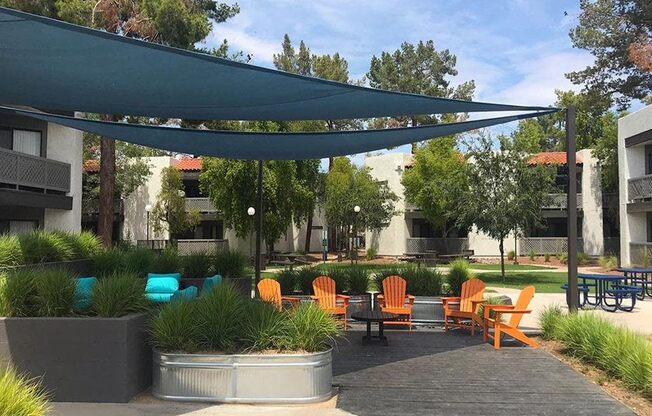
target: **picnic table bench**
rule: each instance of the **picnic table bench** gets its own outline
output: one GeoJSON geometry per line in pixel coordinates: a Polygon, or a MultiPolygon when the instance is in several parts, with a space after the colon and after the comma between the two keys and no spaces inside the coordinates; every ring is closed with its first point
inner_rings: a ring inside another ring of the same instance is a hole
{"type": "MultiPolygon", "coordinates": [[[[600,307],[604,310],[610,312],[614,312],[618,310],[630,312],[634,309],[637,298],[642,289],[639,287],[626,284],[627,277],[619,275],[595,274],[578,274],[578,280],[577,285],[579,304],[580,308],[588,305],[596,307],[600,307]],[[630,304],[626,306],[625,301],[630,298],[630,304]]],[[[569,291],[568,285],[565,284],[561,286],[566,292],[568,301],[569,291]]]]}

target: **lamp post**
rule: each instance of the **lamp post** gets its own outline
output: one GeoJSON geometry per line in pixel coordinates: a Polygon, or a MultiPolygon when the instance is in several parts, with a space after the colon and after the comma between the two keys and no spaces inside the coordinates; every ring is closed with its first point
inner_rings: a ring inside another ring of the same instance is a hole
{"type": "MultiPolygon", "coordinates": [[[[252,217],[255,215],[256,211],[254,207],[249,207],[247,210],[247,215],[251,217],[252,217]]],[[[252,240],[251,236],[252,234],[250,231],[250,257],[252,254],[252,240]]]]}
{"type": "Polygon", "coordinates": [[[150,213],[152,210],[152,205],[148,203],[145,207],[146,215],[146,238],[147,244],[149,247],[150,234],[149,236],[150,220],[150,213]]]}
{"type": "MultiPolygon", "coordinates": [[[[358,259],[358,242],[357,229],[358,217],[361,210],[361,208],[359,205],[355,205],[354,208],[354,215],[353,236],[354,240],[353,243],[355,251],[355,262],[357,265],[358,259]]],[[[353,263],[353,258],[352,261],[353,263]]]]}

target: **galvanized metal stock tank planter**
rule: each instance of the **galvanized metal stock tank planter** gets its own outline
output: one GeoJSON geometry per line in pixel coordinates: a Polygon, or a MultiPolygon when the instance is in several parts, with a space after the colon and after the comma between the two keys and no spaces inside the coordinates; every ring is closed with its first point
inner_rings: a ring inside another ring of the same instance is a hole
{"type": "Polygon", "coordinates": [[[154,350],[153,379],[152,392],[157,398],[184,401],[237,403],[304,403],[328,400],[332,394],[332,349],[323,352],[299,354],[169,354],[154,350]]]}

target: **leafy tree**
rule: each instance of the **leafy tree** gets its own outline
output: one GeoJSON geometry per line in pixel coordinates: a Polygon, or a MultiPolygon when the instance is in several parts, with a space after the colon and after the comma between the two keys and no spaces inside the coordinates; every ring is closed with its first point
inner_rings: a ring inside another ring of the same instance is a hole
{"type": "Polygon", "coordinates": [[[494,142],[489,135],[482,134],[467,144],[469,150],[467,154],[472,161],[468,164],[467,177],[469,188],[465,200],[458,206],[462,213],[458,224],[472,223],[492,238],[498,240],[501,260],[501,272],[504,280],[504,240],[513,231],[520,236],[524,230],[541,225],[541,207],[544,206],[552,185],[552,173],[547,166],[528,164],[530,154],[518,146],[513,139],[503,136],[499,137],[500,149],[494,149],[494,142]]]}
{"type": "Polygon", "coordinates": [[[355,166],[347,157],[339,157],[334,159],[333,167],[326,176],[325,185],[326,198],[325,207],[326,219],[329,225],[337,227],[340,231],[340,235],[347,234],[351,229],[360,230],[370,229],[379,230],[387,226],[395,211],[395,203],[398,199],[397,195],[390,190],[386,183],[375,180],[366,168],[355,166]],[[353,209],[356,205],[360,207],[360,212],[356,213],[353,209]]]}
{"type": "Polygon", "coordinates": [[[401,182],[405,189],[405,197],[407,202],[412,203],[421,208],[425,217],[429,223],[441,231],[441,237],[447,237],[450,230],[461,222],[459,206],[465,201],[468,190],[467,165],[464,157],[456,148],[456,140],[453,136],[428,141],[425,145],[419,147],[415,153],[413,166],[403,174],[401,182]]]}
{"type": "MultiPolygon", "coordinates": [[[[225,225],[235,231],[237,236],[243,238],[255,229],[254,221],[247,213],[248,208],[256,205],[257,162],[253,161],[232,160],[213,158],[204,158],[200,178],[200,185],[203,193],[207,195],[211,201],[222,214],[225,225]]],[[[263,236],[270,252],[275,242],[284,234],[292,223],[294,199],[297,194],[296,163],[292,161],[265,161],[263,167],[263,236]]]]}
{"type": "MultiPolygon", "coordinates": [[[[212,22],[221,23],[239,13],[239,6],[210,0],[9,0],[0,0],[1,5],[85,26],[102,29],[108,32],[187,49],[195,49],[194,45],[208,36],[212,28],[212,22]]],[[[116,182],[116,156],[115,141],[107,137],[100,139],[100,206],[98,222],[98,232],[105,245],[110,245],[112,240],[113,219],[114,211],[113,207],[116,182]]],[[[104,115],[100,118],[109,121],[119,121],[119,115],[104,115]]]]}
{"type": "MultiPolygon", "coordinates": [[[[449,78],[457,75],[456,63],[457,57],[448,50],[437,51],[432,40],[425,42],[421,41],[415,45],[405,41],[394,53],[382,52],[380,57],[373,56],[367,76],[372,87],[388,90],[442,97],[471,100],[475,90],[475,81],[467,81],[460,84],[456,87],[451,87],[449,78]]],[[[449,121],[456,116],[450,115],[439,116],[435,115],[428,115],[376,120],[375,127],[417,125],[427,123],[436,123],[443,120],[449,121]]],[[[416,143],[411,149],[416,152],[416,143]]]]}
{"type": "Polygon", "coordinates": [[[183,183],[181,173],[176,167],[165,167],[161,173],[161,189],[157,196],[156,202],[152,210],[150,221],[154,232],[158,233],[166,229],[170,232],[171,238],[192,229],[201,222],[200,212],[196,211],[186,211],[185,196],[183,192],[183,183]]]}
{"type": "Polygon", "coordinates": [[[571,81],[577,84],[584,84],[586,90],[598,95],[613,96],[622,111],[626,109],[631,99],[643,99],[652,92],[652,3],[648,0],[580,0],[579,24],[569,34],[575,47],[587,50],[595,56],[595,62],[583,70],[572,72],[567,75],[571,81]]]}

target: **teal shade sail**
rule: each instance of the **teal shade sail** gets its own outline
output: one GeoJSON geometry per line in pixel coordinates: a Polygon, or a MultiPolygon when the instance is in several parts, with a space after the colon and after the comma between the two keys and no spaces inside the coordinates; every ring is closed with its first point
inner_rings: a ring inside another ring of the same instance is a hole
{"type": "Polygon", "coordinates": [[[76,111],[106,114],[209,120],[323,120],[427,114],[498,111],[519,111],[544,110],[540,107],[473,102],[378,90],[296,75],[132,39],[0,7],[0,104],[70,112],[76,111]]]}
{"type": "Polygon", "coordinates": [[[528,118],[551,114],[553,110],[462,122],[391,129],[324,132],[276,133],[203,130],[98,121],[4,107],[0,107],[0,113],[5,113],[25,116],[145,146],[176,152],[243,160],[293,160],[312,159],[353,154],[394,147],[410,143],[487,127],[528,118]]]}

